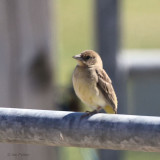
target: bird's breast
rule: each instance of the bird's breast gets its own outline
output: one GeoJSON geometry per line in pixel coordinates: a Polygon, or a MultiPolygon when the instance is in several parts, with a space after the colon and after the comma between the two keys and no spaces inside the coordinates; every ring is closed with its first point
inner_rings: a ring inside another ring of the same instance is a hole
{"type": "Polygon", "coordinates": [[[78,97],[85,103],[90,106],[96,106],[100,104],[103,105],[105,105],[105,101],[102,99],[101,99],[99,91],[97,87],[97,85],[96,74],[95,76],[93,70],[88,69],[84,70],[80,68],[76,67],[75,71],[74,71],[72,79],[73,83],[74,89],[78,97]]]}

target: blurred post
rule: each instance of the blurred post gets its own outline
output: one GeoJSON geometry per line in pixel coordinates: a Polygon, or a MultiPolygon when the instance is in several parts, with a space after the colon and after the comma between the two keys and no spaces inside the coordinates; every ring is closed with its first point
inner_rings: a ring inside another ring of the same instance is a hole
{"type": "MultiPolygon", "coordinates": [[[[117,68],[117,62],[116,60],[119,49],[119,25],[120,17],[119,8],[120,8],[118,0],[99,0],[97,1],[96,2],[96,10],[97,14],[96,18],[97,40],[97,45],[98,51],[101,55],[102,59],[104,63],[104,68],[112,79],[113,85],[116,91],[118,98],[119,106],[118,113],[122,113],[122,107],[124,103],[120,96],[118,95],[121,95],[120,92],[118,85],[117,76],[120,80],[119,74],[119,70],[117,68]]],[[[101,160],[112,159],[116,160],[120,159],[120,152],[118,151],[100,150],[99,152],[100,158],[101,160]]],[[[125,91],[122,91],[124,88],[121,87],[121,94],[125,91]]]]}
{"type": "MultiPolygon", "coordinates": [[[[52,83],[53,73],[52,68],[53,70],[50,48],[49,9],[50,1],[38,0],[1,0],[0,3],[0,71],[0,106],[9,107],[7,106],[17,107],[21,107],[25,108],[29,106],[31,108],[40,109],[52,109],[53,103],[53,87],[52,83]],[[46,108],[42,108],[42,106],[48,107],[46,108]]],[[[25,157],[21,157],[21,159],[49,160],[52,159],[56,160],[57,156],[56,149],[52,147],[40,146],[27,145],[13,144],[0,144],[0,151],[1,159],[9,160],[17,157],[10,157],[13,155],[20,155],[24,154],[29,155],[25,157]]]]}

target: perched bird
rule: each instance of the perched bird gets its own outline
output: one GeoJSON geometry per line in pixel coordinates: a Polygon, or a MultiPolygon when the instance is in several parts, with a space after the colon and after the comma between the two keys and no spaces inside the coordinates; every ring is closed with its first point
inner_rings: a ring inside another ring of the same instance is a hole
{"type": "Polygon", "coordinates": [[[78,63],[73,73],[72,80],[74,89],[76,94],[81,100],[83,102],[94,110],[93,112],[88,112],[88,114],[93,114],[98,112],[102,109],[104,109],[107,113],[116,114],[117,112],[117,98],[115,92],[113,88],[111,79],[109,77],[103,68],[103,64],[99,54],[92,50],[87,50],[79,54],[72,57],[77,60],[78,63]]]}

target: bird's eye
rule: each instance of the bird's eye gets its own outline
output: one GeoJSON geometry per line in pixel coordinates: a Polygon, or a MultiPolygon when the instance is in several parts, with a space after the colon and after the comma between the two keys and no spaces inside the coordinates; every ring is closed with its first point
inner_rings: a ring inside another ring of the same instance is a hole
{"type": "Polygon", "coordinates": [[[86,60],[88,60],[90,57],[91,56],[86,56],[86,60]]]}

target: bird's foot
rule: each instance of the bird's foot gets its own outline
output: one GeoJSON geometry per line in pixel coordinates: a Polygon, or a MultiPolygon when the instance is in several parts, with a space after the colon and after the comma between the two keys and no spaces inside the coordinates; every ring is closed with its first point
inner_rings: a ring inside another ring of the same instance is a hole
{"type": "Polygon", "coordinates": [[[99,112],[96,110],[92,110],[94,111],[86,111],[84,115],[82,115],[82,118],[93,115],[99,112]]]}

